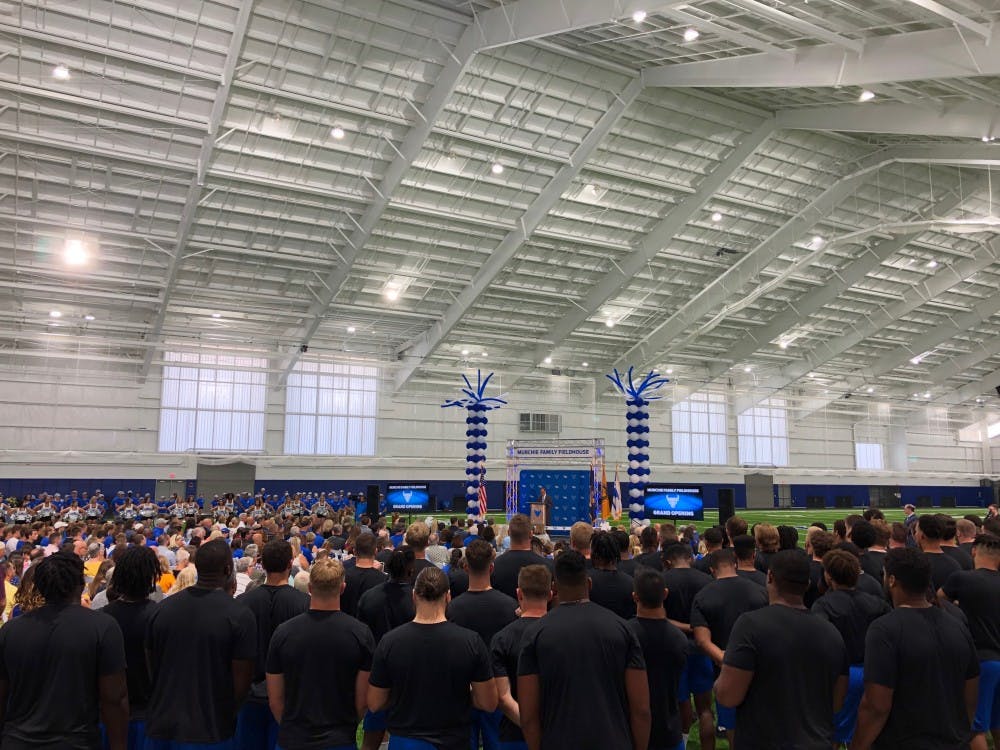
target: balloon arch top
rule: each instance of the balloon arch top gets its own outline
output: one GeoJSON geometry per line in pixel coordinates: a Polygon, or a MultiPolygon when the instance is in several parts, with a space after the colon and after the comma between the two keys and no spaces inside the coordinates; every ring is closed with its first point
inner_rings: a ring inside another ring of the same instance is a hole
{"type": "Polygon", "coordinates": [[[570,473],[584,471],[588,472],[587,488],[583,488],[588,496],[572,498],[579,503],[584,502],[589,508],[594,498],[600,498],[600,483],[605,461],[605,440],[600,438],[588,439],[508,440],[506,450],[506,514],[509,519],[514,513],[527,510],[523,507],[535,501],[536,497],[521,497],[521,487],[522,471],[533,471],[541,475],[548,471],[564,470],[570,473]]]}

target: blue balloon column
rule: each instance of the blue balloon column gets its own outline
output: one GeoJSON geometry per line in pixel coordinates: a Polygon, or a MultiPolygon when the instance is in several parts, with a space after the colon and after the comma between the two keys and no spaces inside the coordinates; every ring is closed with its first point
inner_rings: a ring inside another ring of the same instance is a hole
{"type": "Polygon", "coordinates": [[[463,375],[466,388],[461,389],[466,397],[445,402],[441,408],[456,407],[463,407],[467,409],[466,450],[466,487],[467,515],[472,516],[479,516],[479,489],[485,487],[485,469],[487,442],[488,412],[508,403],[500,397],[485,397],[485,390],[494,373],[490,373],[483,380],[481,372],[477,370],[477,384],[474,388],[468,378],[463,375]]]}
{"type": "Polygon", "coordinates": [[[658,400],[661,396],[651,395],[670,380],[659,377],[652,371],[647,374],[637,386],[633,381],[633,369],[631,366],[624,376],[615,369],[612,375],[606,376],[626,398],[627,412],[627,420],[628,478],[629,515],[631,519],[642,519],[644,515],[644,489],[649,480],[650,473],[649,452],[649,413],[648,408],[651,401],[658,400]]]}

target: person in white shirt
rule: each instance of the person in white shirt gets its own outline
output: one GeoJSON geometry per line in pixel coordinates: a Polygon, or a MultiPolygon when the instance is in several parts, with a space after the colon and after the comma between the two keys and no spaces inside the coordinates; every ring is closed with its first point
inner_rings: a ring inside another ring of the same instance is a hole
{"type": "Polygon", "coordinates": [[[251,583],[251,579],[248,573],[253,564],[253,560],[243,556],[235,561],[235,581],[236,583],[234,596],[238,596],[247,590],[247,586],[251,583]]]}

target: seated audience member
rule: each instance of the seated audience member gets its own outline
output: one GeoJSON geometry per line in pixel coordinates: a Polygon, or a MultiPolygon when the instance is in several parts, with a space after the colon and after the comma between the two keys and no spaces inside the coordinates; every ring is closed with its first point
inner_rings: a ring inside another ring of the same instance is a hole
{"type": "Polygon", "coordinates": [[[545,566],[538,564],[521,567],[516,592],[520,614],[519,618],[502,629],[493,637],[490,647],[494,679],[498,691],[499,709],[502,713],[499,730],[499,741],[502,750],[527,750],[520,727],[520,715],[517,700],[517,672],[518,662],[525,633],[540,618],[546,615],[549,603],[552,599],[552,575],[545,566]]]}
{"type": "Polygon", "coordinates": [[[532,540],[530,522],[525,514],[516,514],[511,517],[508,527],[510,549],[495,559],[492,580],[493,587],[511,597],[515,596],[520,571],[524,566],[541,564],[552,571],[552,562],[544,557],[539,557],[532,549],[531,544],[532,540]]]}
{"type": "Polygon", "coordinates": [[[885,599],[859,591],[855,588],[861,573],[860,562],[850,553],[843,550],[834,550],[825,554],[822,561],[827,592],[812,605],[812,613],[830,622],[837,629],[844,641],[850,668],[848,690],[842,707],[834,717],[834,742],[840,744],[849,744],[857,721],[857,712],[864,686],[863,673],[865,635],[871,623],[891,609],[885,599]]]}
{"type": "Polygon", "coordinates": [[[228,545],[221,539],[201,544],[194,559],[198,577],[197,584],[170,596],[154,608],[147,631],[146,648],[153,686],[147,712],[146,733],[146,750],[171,750],[187,743],[232,746],[238,710],[249,690],[253,675],[257,641],[256,624],[252,611],[232,598],[233,564],[228,545]]]}
{"type": "Polygon", "coordinates": [[[557,748],[600,748],[604,750],[632,750],[649,747],[650,720],[649,690],[642,650],[635,635],[626,622],[609,611],[589,602],[586,560],[578,551],[568,549],[557,557],[555,563],[555,588],[559,603],[526,634],[518,667],[517,691],[522,731],[530,750],[557,748]],[[601,643],[601,649],[591,648],[594,643],[601,643]],[[586,710],[566,710],[575,706],[586,710]]]}
{"type": "Polygon", "coordinates": [[[126,656],[121,629],[112,618],[103,613],[92,612],[80,605],[84,584],[83,562],[77,557],[58,552],[35,564],[34,584],[45,604],[0,627],[0,721],[3,727],[3,748],[98,748],[101,743],[99,721],[103,724],[109,747],[113,750],[125,750],[127,746],[129,711],[126,675],[126,656]]]}
{"type": "Polygon", "coordinates": [[[971,746],[974,750],[986,750],[986,731],[992,734],[994,748],[1000,747],[1000,537],[984,534],[977,537],[972,549],[975,568],[971,571],[961,571],[950,576],[938,593],[940,598],[955,602],[966,616],[977,653],[980,670],[977,707],[973,728],[976,734],[971,746]]]}
{"type": "Polygon", "coordinates": [[[866,635],[864,673],[865,684],[851,750],[935,750],[967,747],[973,736],[971,721],[976,709],[979,667],[975,647],[967,628],[957,619],[929,602],[927,595],[932,579],[931,557],[913,548],[891,549],[885,559],[884,578],[894,609],[871,624],[866,635]]]}
{"type": "Polygon", "coordinates": [[[266,666],[267,695],[271,710],[279,726],[278,745],[284,750],[312,750],[316,748],[355,748],[356,727],[365,710],[368,683],[375,643],[370,629],[342,611],[339,603],[345,588],[345,570],[340,560],[324,559],[315,562],[309,573],[309,610],[284,622],[275,629],[268,652],[266,666]],[[322,689],[317,689],[315,677],[322,675],[322,689]]]}
{"type": "Polygon", "coordinates": [[[391,750],[430,750],[434,748],[468,748],[473,707],[487,713],[495,712],[498,701],[488,649],[476,633],[447,621],[445,612],[450,599],[448,578],[433,565],[419,572],[413,587],[416,612],[413,621],[402,625],[386,634],[375,649],[367,694],[368,707],[372,711],[386,710],[391,750]],[[433,655],[434,667],[428,670],[426,660],[413,657],[420,653],[433,655]]]}
{"type": "Polygon", "coordinates": [[[915,539],[918,546],[927,556],[931,566],[933,591],[935,592],[943,586],[951,574],[961,570],[961,565],[945,553],[942,548],[942,543],[945,533],[945,522],[939,514],[925,514],[920,516],[916,524],[915,539]]]}
{"type": "MultiPolygon", "coordinates": [[[[682,740],[686,746],[686,737],[682,731],[678,692],[681,675],[687,662],[688,642],[684,634],[667,620],[664,602],[667,592],[661,574],[650,568],[640,568],[634,579],[634,593],[637,615],[628,623],[638,640],[644,656],[649,692],[651,725],[648,748],[676,749],[682,740]]],[[[690,552],[690,545],[679,544],[684,547],[690,552]]]]}
{"type": "Polygon", "coordinates": [[[734,625],[726,647],[723,666],[715,687],[718,703],[736,710],[735,735],[737,748],[795,747],[800,748],[829,748],[833,740],[833,712],[840,708],[848,683],[848,660],[843,640],[836,628],[821,618],[813,617],[803,604],[803,596],[810,583],[809,557],[803,550],[791,549],[777,552],[769,561],[768,584],[769,606],[744,614],[734,625]],[[781,721],[776,721],[773,713],[778,706],[795,708],[781,712],[781,721]]]}
{"type": "Polygon", "coordinates": [[[608,609],[626,620],[635,616],[635,602],[633,596],[633,581],[629,576],[617,570],[617,565],[619,558],[619,547],[613,536],[607,532],[598,532],[592,537],[591,548],[591,558],[592,566],[588,571],[588,576],[591,582],[590,593],[590,601],[608,609]]]}

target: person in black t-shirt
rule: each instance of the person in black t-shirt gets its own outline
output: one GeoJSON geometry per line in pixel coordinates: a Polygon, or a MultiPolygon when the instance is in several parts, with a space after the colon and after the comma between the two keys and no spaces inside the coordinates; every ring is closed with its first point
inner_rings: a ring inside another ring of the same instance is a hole
{"type": "Polygon", "coordinates": [[[969,571],[974,569],[974,564],[970,552],[962,548],[958,545],[956,537],[957,533],[957,520],[951,516],[944,514],[939,514],[944,526],[944,532],[942,538],[942,544],[941,548],[943,552],[957,562],[962,570],[969,571]]]}
{"type": "Polygon", "coordinates": [[[632,557],[631,550],[631,543],[628,534],[623,530],[619,528],[613,528],[609,532],[617,544],[620,558],[617,567],[620,572],[624,573],[630,577],[634,576],[635,571],[638,566],[637,560],[632,557]]]}
{"type": "Polygon", "coordinates": [[[844,641],[850,667],[848,690],[841,708],[834,717],[834,742],[849,744],[852,738],[857,719],[857,712],[864,686],[863,671],[865,638],[869,626],[874,620],[890,611],[889,605],[885,599],[856,590],[856,585],[861,573],[860,563],[854,555],[844,550],[833,550],[824,555],[823,562],[827,593],[816,601],[811,608],[812,613],[830,622],[837,629],[844,641]]]}
{"type": "Polygon", "coordinates": [[[950,576],[938,593],[938,597],[956,602],[967,617],[980,666],[980,676],[974,730],[977,735],[973,744],[974,750],[986,747],[985,732],[991,732],[995,748],[1000,748],[1000,569],[1000,538],[984,533],[976,538],[972,550],[975,567],[974,571],[961,571],[950,576]]]}
{"type": "MultiPolygon", "coordinates": [[[[530,521],[525,514],[516,514],[511,517],[508,528],[511,548],[496,559],[492,576],[492,586],[510,597],[515,597],[519,572],[525,565],[543,564],[551,573],[552,561],[537,555],[531,549],[531,532],[530,521]]],[[[456,596],[454,588],[451,595],[456,596]]]]}
{"type": "Polygon", "coordinates": [[[280,624],[308,610],[309,596],[288,584],[294,556],[292,547],[287,541],[276,539],[265,544],[261,551],[261,564],[266,574],[265,583],[237,597],[236,601],[251,610],[256,621],[257,647],[253,679],[248,698],[240,710],[237,723],[236,743],[239,750],[272,750],[277,740],[278,724],[269,708],[265,677],[266,659],[272,635],[280,624]]]}
{"type": "Polygon", "coordinates": [[[432,747],[438,750],[467,750],[470,746],[471,711],[473,707],[489,714],[497,709],[498,699],[488,650],[479,635],[446,620],[445,612],[450,599],[449,582],[445,574],[434,566],[419,572],[413,587],[416,614],[412,622],[404,624],[383,637],[375,650],[367,695],[368,708],[372,711],[386,710],[388,728],[391,734],[390,748],[432,747]],[[430,668],[427,660],[414,657],[420,653],[433,655],[433,664],[430,668]]]}
{"type": "Polygon", "coordinates": [[[811,615],[803,603],[803,596],[809,585],[809,558],[803,550],[787,549],[776,552],[769,560],[768,589],[770,606],[742,615],[733,627],[725,652],[724,663],[715,687],[718,703],[736,709],[736,747],[757,748],[793,747],[799,750],[830,750],[833,736],[833,713],[840,708],[847,689],[848,661],[843,639],[830,623],[811,615]],[[774,707],[784,707],[780,721],[775,720],[774,707]]]}
{"type": "Polygon", "coordinates": [[[555,560],[555,585],[559,604],[526,634],[518,666],[517,692],[522,730],[530,750],[557,748],[600,748],[604,750],[647,750],[650,730],[649,690],[641,647],[627,623],[609,611],[589,602],[586,560],[577,551],[564,551],[555,560]]]}
{"type": "Polygon", "coordinates": [[[734,538],[732,545],[737,561],[736,574],[755,583],[766,589],[767,583],[767,576],[756,568],[756,544],[752,536],[743,534],[734,538]]]}
{"type": "Polygon", "coordinates": [[[111,617],[79,606],[84,586],[83,562],[77,556],[59,552],[38,562],[34,570],[34,586],[45,601],[44,606],[22,615],[0,628],[0,723],[3,727],[3,746],[13,748],[64,748],[86,750],[100,746],[99,720],[103,720],[110,750],[126,750],[129,712],[126,678],[126,658],[121,630],[111,617]]]}
{"type": "Polygon", "coordinates": [[[340,601],[340,607],[343,612],[356,617],[361,596],[369,589],[384,583],[388,579],[387,575],[376,567],[374,559],[376,540],[373,534],[361,534],[356,538],[354,549],[355,564],[345,569],[345,581],[346,587],[340,601]]]}
{"type": "Polygon", "coordinates": [[[517,668],[525,633],[542,617],[546,616],[548,604],[552,599],[552,575],[544,565],[529,565],[521,568],[518,577],[517,597],[521,614],[519,618],[505,627],[494,636],[490,645],[494,679],[497,687],[500,709],[503,714],[499,730],[499,739],[503,750],[526,750],[527,746],[520,728],[520,715],[517,700],[517,668]]]}
{"type": "MultiPolygon", "coordinates": [[[[469,579],[469,586],[467,592],[452,600],[447,609],[448,620],[477,633],[482,639],[485,646],[489,645],[496,633],[516,619],[517,601],[503,593],[491,587],[490,582],[495,551],[489,543],[480,538],[471,542],[465,550],[465,561],[469,579]]],[[[475,709],[473,716],[472,742],[474,747],[479,747],[480,739],[485,750],[499,750],[499,729],[502,713],[498,710],[488,714],[475,709]]]]}
{"type": "Polygon", "coordinates": [[[638,616],[628,622],[639,642],[645,659],[651,711],[651,727],[648,750],[675,750],[683,738],[678,703],[678,691],[681,674],[687,661],[688,642],[684,634],[668,621],[664,607],[664,598],[667,594],[661,574],[652,569],[643,567],[638,570],[634,580],[634,594],[638,616]]]}
{"type": "Polygon", "coordinates": [[[861,570],[881,584],[882,580],[882,570],[889,533],[886,525],[880,521],[881,528],[877,528],[874,523],[866,520],[856,521],[851,530],[851,541],[862,550],[860,560],[861,570]]]}
{"type": "MultiPolygon", "coordinates": [[[[704,587],[695,597],[692,607],[691,624],[696,644],[713,662],[717,673],[721,667],[731,631],[737,619],[745,613],[767,606],[769,593],[758,585],[737,575],[735,555],[731,548],[725,548],[712,554],[711,568],[716,580],[704,587]]],[[[731,735],[735,727],[736,718],[735,711],[717,704],[718,725],[731,735]]],[[[714,750],[714,734],[709,744],[702,746],[709,750],[714,750]]]]}
{"type": "Polygon", "coordinates": [[[168,750],[178,743],[216,744],[231,741],[235,733],[238,708],[248,693],[252,679],[256,654],[256,624],[252,611],[232,598],[230,591],[234,586],[233,563],[228,544],[220,538],[200,545],[194,558],[198,576],[197,584],[168,597],[152,611],[146,637],[147,660],[150,664],[153,686],[147,713],[146,750],[168,750]]]}
{"type": "Polygon", "coordinates": [[[885,581],[895,609],[871,624],[866,635],[864,674],[865,685],[851,750],[965,750],[972,738],[972,720],[976,707],[979,667],[974,644],[967,628],[957,619],[927,601],[927,592],[931,584],[932,570],[929,556],[913,548],[891,549],[886,556],[884,568],[885,581]]]}
{"type": "Polygon", "coordinates": [[[141,748],[145,740],[145,720],[152,687],[145,651],[145,636],[150,616],[157,605],[148,598],[156,589],[156,584],[160,576],[159,557],[152,549],[144,545],[127,547],[115,563],[114,574],[107,589],[109,602],[102,611],[117,622],[123,633],[127,670],[127,681],[130,713],[129,732],[129,746],[141,748]]]}
{"type": "Polygon", "coordinates": [[[711,704],[711,696],[714,674],[711,660],[694,644],[692,628],[690,624],[693,601],[698,592],[713,581],[711,576],[693,568],[691,547],[682,543],[675,543],[664,548],[662,555],[664,568],[663,583],[669,593],[664,603],[666,615],[669,621],[686,635],[688,642],[688,653],[678,688],[682,732],[685,738],[693,723],[695,714],[691,707],[690,695],[694,694],[694,702],[702,745],[711,747],[715,736],[715,722],[711,704]]]}
{"type": "Polygon", "coordinates": [[[426,549],[429,544],[430,534],[430,530],[426,523],[418,521],[409,525],[406,531],[404,539],[404,544],[412,550],[414,554],[414,577],[423,569],[434,565],[432,562],[426,559],[426,549]]]}
{"type": "Polygon", "coordinates": [[[309,587],[310,597],[309,610],[281,624],[274,632],[267,657],[266,669],[267,691],[270,708],[279,725],[278,743],[283,750],[321,750],[325,748],[354,747],[357,726],[366,706],[367,688],[375,644],[370,629],[340,610],[340,600],[345,588],[345,570],[340,560],[322,559],[314,563],[310,570],[309,587]],[[316,674],[321,675],[321,688],[317,689],[316,674]]]}
{"type": "Polygon", "coordinates": [[[916,525],[915,538],[917,545],[928,557],[932,571],[932,586],[931,593],[935,592],[943,586],[951,574],[961,570],[961,565],[943,552],[941,543],[945,533],[945,524],[941,516],[937,514],[926,514],[919,517],[916,525]]]}
{"type": "Polygon", "coordinates": [[[705,545],[705,553],[701,558],[692,563],[693,568],[710,576],[709,557],[713,552],[723,548],[725,541],[725,534],[722,527],[716,526],[706,529],[701,538],[705,545]]]}
{"type": "Polygon", "coordinates": [[[642,552],[634,558],[636,567],[641,566],[651,567],[657,570],[662,570],[662,562],[660,550],[659,536],[655,527],[651,526],[647,526],[640,531],[639,538],[642,552]]]}
{"type": "Polygon", "coordinates": [[[593,567],[587,572],[591,581],[590,601],[608,609],[626,620],[635,616],[635,604],[633,596],[633,582],[629,576],[617,570],[617,565],[619,558],[619,550],[617,542],[609,532],[596,532],[591,541],[591,560],[593,567]]]}
{"type": "Polygon", "coordinates": [[[467,591],[469,587],[469,579],[468,574],[465,569],[464,553],[462,548],[453,548],[450,552],[450,559],[447,572],[450,586],[450,592],[453,599],[459,596],[467,591]]]}
{"type": "MultiPolygon", "coordinates": [[[[368,590],[361,597],[358,604],[358,619],[370,628],[377,644],[393,629],[411,621],[415,614],[412,582],[414,574],[414,552],[405,545],[393,551],[385,564],[389,577],[387,581],[368,590]]],[[[365,715],[363,723],[364,734],[362,750],[378,750],[386,731],[386,712],[369,710],[365,715]]]]}

